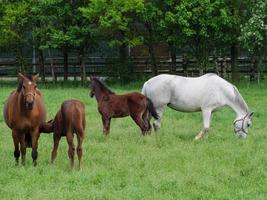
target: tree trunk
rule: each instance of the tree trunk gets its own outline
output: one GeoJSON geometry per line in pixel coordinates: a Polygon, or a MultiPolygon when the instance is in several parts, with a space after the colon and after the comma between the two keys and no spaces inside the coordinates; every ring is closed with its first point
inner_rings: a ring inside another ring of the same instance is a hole
{"type": "Polygon", "coordinates": [[[63,51],[64,61],[64,81],[67,81],[68,79],[68,53],[66,49],[64,47],[63,51]]]}
{"type": "Polygon", "coordinates": [[[232,43],[231,50],[231,70],[232,78],[233,82],[235,80],[239,80],[240,76],[239,78],[239,73],[237,67],[238,51],[238,46],[235,42],[233,45],[232,43]]]}
{"type": "Polygon", "coordinates": [[[123,45],[119,46],[119,67],[116,69],[120,70],[116,73],[119,75],[121,84],[125,84],[125,83],[129,82],[130,79],[133,78],[133,70],[132,66],[130,62],[129,55],[129,50],[127,45],[125,44],[121,44],[123,45]]]}
{"type": "Polygon", "coordinates": [[[80,71],[81,81],[81,85],[83,86],[86,80],[86,72],[84,58],[84,51],[82,48],[79,52],[79,57],[80,71]]]}
{"type": "Polygon", "coordinates": [[[147,29],[148,33],[148,35],[147,44],[149,53],[152,66],[152,72],[153,76],[156,76],[158,73],[158,67],[156,61],[155,53],[154,51],[154,47],[153,43],[155,42],[153,33],[151,25],[148,23],[145,24],[145,25],[147,29]]]}
{"type": "Polygon", "coordinates": [[[173,44],[169,44],[170,48],[171,60],[171,68],[170,70],[171,74],[176,74],[176,49],[174,45],[173,44]]]}
{"type": "Polygon", "coordinates": [[[188,59],[186,54],[183,54],[182,63],[183,72],[184,76],[188,76],[188,72],[187,68],[188,64],[188,59]]]}
{"type": "Polygon", "coordinates": [[[255,80],[256,70],[256,61],[254,56],[252,56],[250,63],[250,81],[251,81],[255,80]]]}
{"type": "Polygon", "coordinates": [[[39,63],[40,73],[41,77],[41,81],[44,82],[45,82],[45,67],[44,62],[43,51],[39,49],[38,51],[39,63]]]}
{"type": "Polygon", "coordinates": [[[122,44],[119,48],[120,63],[123,64],[128,63],[129,56],[128,52],[128,48],[126,44],[122,44]]]}
{"type": "Polygon", "coordinates": [[[56,79],[54,67],[53,63],[53,59],[51,54],[51,50],[49,49],[48,48],[48,52],[50,59],[51,72],[52,78],[54,85],[56,83],[56,79]]]}
{"type": "Polygon", "coordinates": [[[17,73],[19,72],[24,73],[26,72],[24,66],[24,59],[22,53],[22,49],[19,47],[18,46],[15,50],[16,62],[17,69],[17,73]]]}
{"type": "Polygon", "coordinates": [[[201,66],[199,69],[199,76],[205,75],[204,74],[204,70],[201,66]]]}
{"type": "Polygon", "coordinates": [[[35,46],[33,46],[32,57],[32,62],[33,68],[32,71],[34,75],[36,72],[36,51],[35,46]]]}
{"type": "Polygon", "coordinates": [[[159,75],[158,74],[158,67],[156,61],[155,53],[154,51],[153,44],[149,43],[151,44],[148,44],[148,48],[151,61],[152,67],[152,72],[153,76],[159,75]]]}

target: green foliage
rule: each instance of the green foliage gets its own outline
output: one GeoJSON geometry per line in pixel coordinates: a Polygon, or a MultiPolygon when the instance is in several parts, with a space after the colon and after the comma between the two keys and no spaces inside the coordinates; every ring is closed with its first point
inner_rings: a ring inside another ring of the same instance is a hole
{"type": "Polygon", "coordinates": [[[264,51],[265,49],[266,51],[267,39],[267,5],[266,1],[262,1],[260,0],[252,7],[251,11],[252,15],[244,25],[241,25],[241,34],[240,38],[239,38],[244,48],[246,48],[251,54],[256,55],[262,55],[264,51]]]}
{"type": "Polygon", "coordinates": [[[195,0],[189,1],[183,0],[176,8],[177,14],[173,16],[176,20],[182,32],[183,44],[189,47],[190,54],[197,58],[200,68],[204,68],[208,63],[208,57],[210,53],[216,50],[216,44],[219,37],[221,37],[221,32],[225,27],[229,25],[231,17],[229,9],[223,0],[212,0],[214,1],[206,0],[195,0]]]}
{"type": "Polygon", "coordinates": [[[108,41],[111,46],[119,46],[123,45],[134,46],[140,43],[140,36],[135,33],[134,29],[135,24],[135,20],[134,16],[143,8],[143,0],[93,0],[85,7],[79,9],[82,11],[84,17],[88,20],[88,24],[95,22],[97,25],[97,33],[101,35],[103,40],[108,41]]]}
{"type": "Polygon", "coordinates": [[[163,12],[160,8],[161,3],[159,2],[161,1],[145,1],[144,6],[141,12],[137,13],[138,19],[138,23],[140,23],[139,27],[137,27],[139,32],[143,39],[143,43],[148,46],[152,44],[159,43],[157,42],[162,41],[162,33],[160,28],[160,24],[161,20],[163,17],[163,12]]]}
{"type": "MultiPolygon", "coordinates": [[[[230,50],[237,56],[236,50],[240,45],[254,55],[262,57],[266,49],[266,20],[266,0],[260,0],[253,1],[247,0],[180,0],[145,0],[93,0],[89,1],[81,0],[38,0],[0,0],[0,47],[14,51],[19,62],[23,65],[23,47],[31,45],[40,50],[45,49],[59,49],[63,51],[65,56],[69,50],[77,50],[81,56],[86,52],[93,52],[100,42],[107,42],[112,46],[117,49],[120,55],[119,66],[125,66],[129,61],[129,57],[120,50],[126,47],[132,47],[143,44],[148,47],[153,66],[157,67],[154,47],[160,42],[165,42],[169,44],[173,54],[178,49],[197,59],[199,68],[203,70],[208,64],[208,57],[213,54],[220,55],[229,55],[230,50]]],[[[122,71],[131,67],[122,68],[122,71]]]]}
{"type": "Polygon", "coordinates": [[[0,47],[13,51],[16,56],[16,60],[18,65],[17,67],[17,71],[25,71],[27,70],[25,66],[26,64],[23,54],[23,50],[24,46],[28,45],[30,38],[29,31],[31,27],[30,25],[31,19],[30,5],[29,1],[25,0],[21,1],[8,1],[4,0],[1,2],[0,11],[0,47]]]}
{"type": "Polygon", "coordinates": [[[29,10],[29,5],[27,1],[16,1],[12,3],[5,1],[4,0],[2,6],[1,4],[2,16],[0,19],[0,45],[6,47],[17,48],[17,46],[21,46],[26,44],[27,39],[27,34],[26,36],[27,31],[29,28],[30,19],[29,10]]]}

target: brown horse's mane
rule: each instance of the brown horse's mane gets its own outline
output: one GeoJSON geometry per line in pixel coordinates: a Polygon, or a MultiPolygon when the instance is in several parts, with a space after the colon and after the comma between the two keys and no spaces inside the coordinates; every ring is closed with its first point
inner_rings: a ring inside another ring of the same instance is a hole
{"type": "MultiPolygon", "coordinates": [[[[21,80],[20,79],[19,84],[17,88],[17,92],[20,92],[22,88],[23,84],[23,80],[21,80]]],[[[33,81],[32,75],[27,75],[26,77],[31,81],[33,81]]]]}
{"type": "Polygon", "coordinates": [[[108,94],[115,94],[112,90],[107,87],[109,86],[105,86],[107,85],[99,79],[100,78],[94,77],[93,80],[95,80],[102,89],[108,92],[108,94]]]}

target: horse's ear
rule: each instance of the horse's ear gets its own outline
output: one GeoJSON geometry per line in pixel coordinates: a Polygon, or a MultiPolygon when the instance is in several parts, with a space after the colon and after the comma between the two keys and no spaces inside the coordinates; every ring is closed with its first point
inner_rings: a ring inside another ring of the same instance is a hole
{"type": "Polygon", "coordinates": [[[35,82],[38,78],[39,77],[39,73],[35,75],[32,77],[32,80],[35,82]]]}
{"type": "Polygon", "coordinates": [[[18,73],[19,79],[22,80],[26,77],[21,73],[18,73]]]}
{"type": "Polygon", "coordinates": [[[252,112],[249,114],[249,118],[251,118],[253,116],[254,112],[252,112]]]}

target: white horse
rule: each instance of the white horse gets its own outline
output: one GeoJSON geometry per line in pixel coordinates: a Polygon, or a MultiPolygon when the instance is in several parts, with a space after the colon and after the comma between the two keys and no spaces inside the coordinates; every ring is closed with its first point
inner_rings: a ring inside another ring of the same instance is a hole
{"type": "Polygon", "coordinates": [[[155,130],[159,129],[161,125],[161,119],[166,105],[175,110],[185,112],[193,112],[202,111],[204,128],[200,132],[195,138],[196,140],[201,138],[207,134],[210,126],[211,116],[213,112],[226,105],[232,108],[236,114],[236,118],[234,122],[234,131],[239,137],[246,138],[248,133],[248,129],[252,124],[251,120],[253,113],[250,113],[246,103],[235,86],[215,74],[210,73],[196,78],[191,78],[173,75],[163,74],[154,77],[145,82],[142,89],[142,93],[152,101],[159,116],[158,120],[154,121],[153,125],[155,130]]]}

